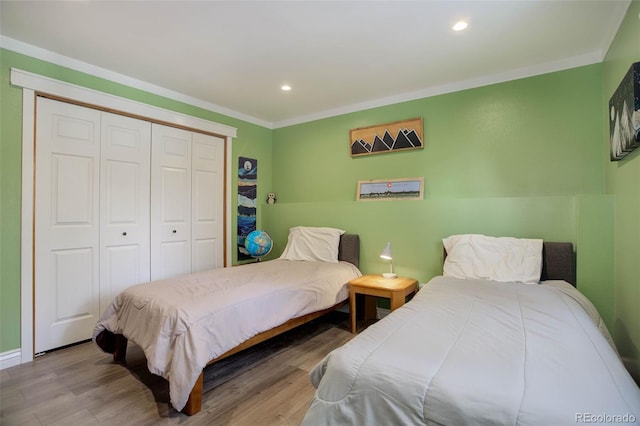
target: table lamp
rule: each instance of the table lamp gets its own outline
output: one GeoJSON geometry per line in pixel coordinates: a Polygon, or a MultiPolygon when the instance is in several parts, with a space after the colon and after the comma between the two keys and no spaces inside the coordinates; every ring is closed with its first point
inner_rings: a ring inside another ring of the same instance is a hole
{"type": "Polygon", "coordinates": [[[391,246],[390,242],[388,242],[379,256],[383,259],[389,260],[390,266],[390,272],[388,273],[384,273],[382,274],[384,278],[388,278],[390,279],[397,278],[397,273],[396,275],[393,271],[392,258],[391,246]]]}

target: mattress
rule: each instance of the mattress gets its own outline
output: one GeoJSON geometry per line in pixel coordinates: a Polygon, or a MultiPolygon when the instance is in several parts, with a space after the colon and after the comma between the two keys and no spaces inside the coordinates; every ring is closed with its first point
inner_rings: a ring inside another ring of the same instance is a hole
{"type": "Polygon", "coordinates": [[[325,357],[309,374],[317,390],[303,421],[304,425],[336,424],[471,425],[574,425],[599,416],[610,419],[626,419],[630,424],[640,421],[640,390],[623,366],[607,330],[593,305],[577,290],[564,281],[546,281],[539,285],[437,277],[423,287],[412,300],[325,357]]]}
{"type": "Polygon", "coordinates": [[[149,371],[169,380],[171,404],[179,411],[183,408],[198,377],[208,362],[257,334],[280,325],[293,318],[328,308],[348,298],[348,281],[360,275],[360,271],[349,262],[334,263],[306,261],[276,260],[220,269],[137,285],[129,288],[117,296],[98,321],[93,334],[94,342],[102,331],[123,335],[140,346],[146,355],[149,371]]]}

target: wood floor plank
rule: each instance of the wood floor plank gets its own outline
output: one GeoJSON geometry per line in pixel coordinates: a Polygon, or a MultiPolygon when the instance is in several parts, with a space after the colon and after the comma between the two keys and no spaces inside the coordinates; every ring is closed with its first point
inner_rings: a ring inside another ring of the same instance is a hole
{"type": "Polygon", "coordinates": [[[202,412],[190,417],[176,411],[169,403],[169,388],[167,380],[149,373],[143,351],[136,345],[129,343],[126,366],[115,364],[111,355],[103,353],[94,343],[88,342],[48,353],[29,363],[2,370],[0,377],[0,424],[15,426],[93,425],[117,426],[138,425],[229,425],[233,426],[260,425],[298,425],[306,412],[309,403],[315,391],[308,377],[309,372],[328,352],[352,339],[348,315],[340,312],[335,312],[205,368],[205,377],[202,412]]]}
{"type": "Polygon", "coordinates": [[[87,410],[80,410],[71,413],[71,414],[64,417],[57,421],[52,421],[54,420],[48,418],[45,424],[51,426],[55,426],[84,425],[100,425],[99,421],[92,416],[87,410]]]}
{"type": "Polygon", "coordinates": [[[78,411],[83,410],[83,406],[71,392],[61,392],[52,397],[52,398],[34,401],[32,408],[34,413],[42,424],[63,424],[67,422],[67,419],[76,415],[78,411]]]}
{"type": "Polygon", "coordinates": [[[300,410],[304,408],[303,416],[314,393],[314,389],[309,381],[307,373],[301,370],[296,370],[285,378],[283,378],[238,406],[237,415],[232,419],[238,424],[258,424],[262,422],[273,425],[286,424],[300,424],[302,417],[297,418],[293,416],[299,416],[300,410]]]}
{"type": "Polygon", "coordinates": [[[0,424],[4,425],[21,426],[38,426],[42,425],[42,424],[37,417],[33,412],[25,411],[17,411],[5,412],[5,410],[0,410],[0,424]]]}

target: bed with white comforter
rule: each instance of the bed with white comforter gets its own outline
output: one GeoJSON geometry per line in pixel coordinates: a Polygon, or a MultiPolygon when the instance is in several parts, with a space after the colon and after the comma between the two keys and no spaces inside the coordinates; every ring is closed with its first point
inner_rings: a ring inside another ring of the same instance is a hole
{"type": "Polygon", "coordinates": [[[304,425],[480,425],[574,425],[587,415],[623,416],[640,422],[640,391],[620,361],[605,326],[592,304],[572,286],[562,281],[551,281],[536,285],[436,277],[421,289],[411,301],[365,331],[344,346],[330,353],[310,374],[317,391],[304,420],[304,425]]]}
{"type": "Polygon", "coordinates": [[[145,353],[150,372],[169,380],[171,404],[179,411],[184,407],[196,380],[207,363],[255,335],[280,325],[291,319],[328,308],[348,298],[347,281],[361,275],[357,267],[348,262],[326,262],[276,259],[268,261],[199,273],[133,286],[119,294],[96,324],[93,337],[98,343],[103,332],[122,335],[139,345],[145,353]]]}
{"type": "Polygon", "coordinates": [[[572,243],[544,243],[540,240],[529,240],[468,234],[452,236],[443,240],[446,258],[442,276],[434,278],[421,288],[412,300],[325,357],[309,374],[317,390],[303,421],[304,425],[571,425],[583,423],[615,423],[638,424],[640,420],[640,390],[624,367],[605,325],[592,303],[567,281],[575,282],[572,243]]]}

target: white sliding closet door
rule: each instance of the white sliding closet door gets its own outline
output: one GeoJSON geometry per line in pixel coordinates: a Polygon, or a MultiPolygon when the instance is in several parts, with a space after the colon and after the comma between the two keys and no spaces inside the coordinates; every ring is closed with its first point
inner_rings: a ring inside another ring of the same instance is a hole
{"type": "Polygon", "coordinates": [[[223,267],[224,251],[223,239],[224,221],[224,140],[220,138],[193,132],[192,160],[192,271],[196,272],[223,267]]]}
{"type": "Polygon", "coordinates": [[[151,204],[151,280],[157,280],[217,268],[224,267],[224,142],[222,138],[160,125],[154,123],[152,127],[151,204]]]}
{"type": "Polygon", "coordinates": [[[100,190],[101,232],[101,274],[100,311],[103,312],[117,295],[129,286],[150,280],[150,157],[151,123],[129,117],[103,112],[101,127],[101,186],[100,190]]]}
{"type": "Polygon", "coordinates": [[[192,181],[191,156],[192,132],[156,124],[152,124],[151,216],[151,279],[156,280],[191,273],[191,191],[192,181]]]}
{"type": "Polygon", "coordinates": [[[37,353],[90,338],[91,333],[99,315],[99,230],[100,111],[40,98],[37,102],[35,216],[35,261],[34,265],[35,329],[34,351],[37,353]]]}
{"type": "Polygon", "coordinates": [[[34,353],[42,352],[91,338],[97,319],[119,293],[131,285],[224,266],[224,237],[225,139],[157,124],[99,110],[38,97],[36,107],[34,242],[34,353]]]}

